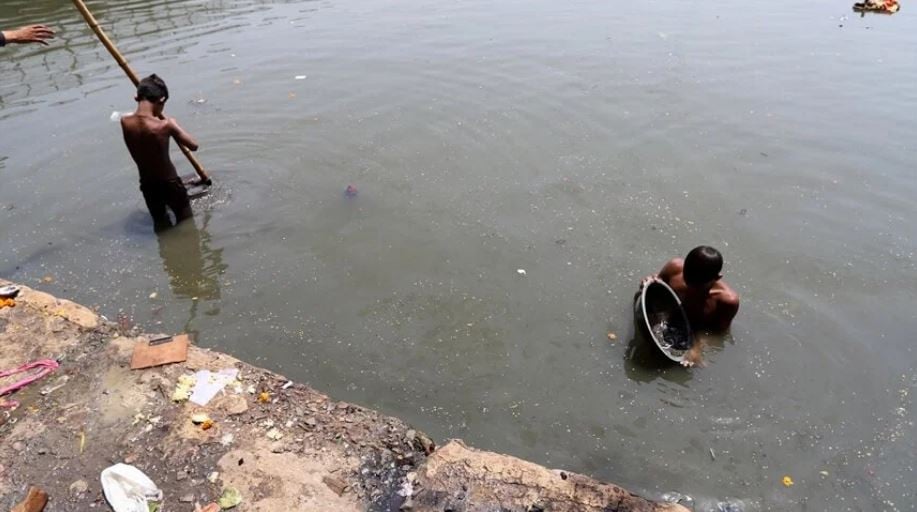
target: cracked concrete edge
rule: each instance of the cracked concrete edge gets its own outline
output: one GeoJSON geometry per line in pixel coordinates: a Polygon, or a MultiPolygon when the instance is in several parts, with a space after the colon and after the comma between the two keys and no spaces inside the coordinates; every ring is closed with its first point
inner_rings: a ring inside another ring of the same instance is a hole
{"type": "MultiPolygon", "coordinates": [[[[470,448],[460,440],[450,440],[436,450],[418,467],[413,485],[416,491],[407,497],[413,512],[439,512],[444,509],[465,512],[489,512],[493,510],[526,511],[549,510],[553,512],[690,512],[679,504],[655,502],[641,497],[613,484],[601,482],[585,475],[553,469],[507,455],[470,448]]],[[[116,325],[83,305],[1,279],[0,286],[15,284],[21,288],[16,307],[26,307],[46,315],[60,318],[77,326],[86,332],[108,327],[112,328],[116,325]]],[[[227,363],[239,362],[236,358],[213,350],[191,347],[187,364],[192,368],[215,356],[227,363]]],[[[127,356],[137,338],[119,336],[117,332],[108,332],[113,336],[107,345],[127,356]]]]}
{"type": "Polygon", "coordinates": [[[20,288],[20,292],[16,299],[16,307],[28,307],[52,316],[56,316],[73,323],[84,329],[90,330],[98,328],[102,323],[100,316],[88,308],[74,302],[64,299],[60,299],[48,293],[36,290],[26,286],[0,279],[0,286],[15,285],[20,288]]]}

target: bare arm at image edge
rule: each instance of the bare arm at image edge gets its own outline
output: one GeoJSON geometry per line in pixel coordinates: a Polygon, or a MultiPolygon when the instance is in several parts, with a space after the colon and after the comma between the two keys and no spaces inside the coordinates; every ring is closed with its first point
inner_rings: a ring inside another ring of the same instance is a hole
{"type": "Polygon", "coordinates": [[[38,43],[44,45],[48,45],[48,40],[53,39],[54,35],[54,31],[45,25],[31,25],[12,30],[5,30],[0,33],[0,46],[4,46],[10,43],[24,44],[25,43],[38,43]]]}

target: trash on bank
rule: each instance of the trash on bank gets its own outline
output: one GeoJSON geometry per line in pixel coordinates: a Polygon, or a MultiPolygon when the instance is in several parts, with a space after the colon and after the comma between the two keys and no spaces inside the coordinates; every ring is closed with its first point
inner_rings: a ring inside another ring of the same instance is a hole
{"type": "Polygon", "coordinates": [[[196,413],[191,416],[191,422],[196,425],[200,426],[202,430],[208,430],[214,426],[215,422],[205,413],[196,413]]]}
{"type": "Polygon", "coordinates": [[[160,338],[148,341],[142,341],[135,344],[131,362],[131,370],[147,368],[186,361],[191,339],[187,334],[160,338]]]}
{"type": "Polygon", "coordinates": [[[171,400],[175,402],[182,402],[188,400],[191,395],[193,386],[195,386],[195,380],[194,376],[184,375],[179,377],[172,395],[171,400]]]}
{"type": "MultiPolygon", "coordinates": [[[[28,371],[40,367],[39,371],[14,383],[4,387],[0,388],[0,397],[7,395],[25,387],[43,378],[53,372],[60,366],[57,361],[50,359],[44,359],[24,364],[16,368],[4,371],[0,371],[0,378],[7,377],[28,371]]],[[[0,400],[0,409],[5,408],[14,409],[19,406],[19,402],[14,400],[6,401],[0,400]]]]}
{"type": "Polygon", "coordinates": [[[100,477],[104,494],[114,512],[151,512],[150,502],[161,502],[163,498],[162,492],[150,478],[134,466],[118,463],[103,470],[100,477]]]}
{"type": "Polygon", "coordinates": [[[260,392],[258,396],[258,401],[261,403],[269,403],[270,401],[270,393],[266,392],[260,392]]]}
{"type": "Polygon", "coordinates": [[[283,435],[277,428],[271,428],[271,429],[267,431],[266,436],[270,439],[276,441],[282,439],[283,435]]]}
{"type": "Polygon", "coordinates": [[[195,375],[196,384],[195,384],[189,399],[193,403],[203,406],[207,405],[211,399],[217,395],[224,387],[235,380],[238,376],[239,370],[235,368],[227,368],[215,373],[208,370],[204,370],[198,371],[195,375]]]}
{"type": "Polygon", "coordinates": [[[218,501],[220,507],[224,510],[233,508],[239,505],[242,501],[242,496],[240,491],[233,487],[228,487],[224,489],[222,494],[218,501]]]}
{"type": "Polygon", "coordinates": [[[4,298],[0,298],[0,309],[2,309],[8,307],[12,308],[15,307],[16,303],[14,299],[5,297],[4,298]]]}
{"type": "Polygon", "coordinates": [[[13,285],[9,285],[0,287],[0,298],[15,299],[19,294],[21,290],[20,287],[13,285]]]}
{"type": "Polygon", "coordinates": [[[30,487],[27,495],[25,499],[11,509],[11,512],[42,512],[44,509],[48,501],[48,494],[37,487],[30,487]]]}

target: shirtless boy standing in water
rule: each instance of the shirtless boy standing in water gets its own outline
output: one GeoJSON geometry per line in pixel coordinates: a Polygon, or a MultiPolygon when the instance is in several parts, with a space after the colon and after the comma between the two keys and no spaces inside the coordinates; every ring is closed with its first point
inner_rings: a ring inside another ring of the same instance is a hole
{"type": "MultiPolygon", "coordinates": [[[[700,246],[693,249],[684,259],[676,258],[667,262],[658,274],[646,277],[641,284],[641,288],[655,279],[661,280],[670,286],[679,297],[692,327],[696,330],[707,330],[721,332],[728,329],[739,308],[739,296],[722,278],[723,256],[715,249],[708,246],[700,246]]],[[[702,344],[696,341],[685,356],[686,366],[691,366],[701,361],[702,344]]]]}
{"type": "Polygon", "coordinates": [[[173,226],[165,207],[171,210],[177,223],[193,216],[186,189],[169,156],[170,138],[175,137],[178,143],[193,151],[198,150],[198,143],[171,118],[160,118],[169,95],[167,86],[161,78],[154,74],[139,81],[136,94],[137,108],[133,114],[122,117],[121,124],[125,142],[133,159],[138,167],[141,191],[149,211],[154,221],[154,228],[158,230],[173,226]]]}

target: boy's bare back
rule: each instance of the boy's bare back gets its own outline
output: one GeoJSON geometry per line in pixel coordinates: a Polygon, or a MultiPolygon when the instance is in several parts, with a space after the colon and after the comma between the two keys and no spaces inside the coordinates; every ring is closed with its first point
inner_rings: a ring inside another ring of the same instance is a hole
{"type": "Polygon", "coordinates": [[[178,176],[169,154],[170,139],[174,136],[182,144],[192,150],[197,150],[197,145],[194,141],[172,118],[160,119],[153,115],[143,113],[139,112],[121,118],[121,123],[125,142],[133,159],[137,165],[141,182],[176,180],[178,176]]]}

